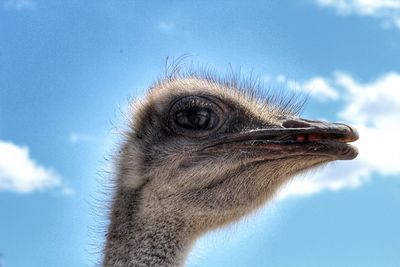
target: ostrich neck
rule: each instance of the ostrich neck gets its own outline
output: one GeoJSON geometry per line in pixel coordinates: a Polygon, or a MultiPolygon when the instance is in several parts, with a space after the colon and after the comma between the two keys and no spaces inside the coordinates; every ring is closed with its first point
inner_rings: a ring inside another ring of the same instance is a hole
{"type": "Polygon", "coordinates": [[[120,267],[135,266],[141,267],[148,266],[183,266],[186,253],[192,242],[186,237],[183,223],[179,220],[179,216],[175,216],[160,206],[154,208],[150,206],[141,204],[142,194],[141,190],[123,189],[120,188],[116,193],[112,209],[110,224],[107,237],[103,266],[107,267],[122,266],[120,267]]]}

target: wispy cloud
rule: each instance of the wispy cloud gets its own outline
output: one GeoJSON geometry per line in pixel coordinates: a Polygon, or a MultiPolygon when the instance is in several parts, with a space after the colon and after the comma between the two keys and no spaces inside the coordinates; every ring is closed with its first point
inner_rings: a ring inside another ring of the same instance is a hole
{"type": "Polygon", "coordinates": [[[371,178],[373,174],[388,175],[400,175],[400,143],[396,141],[400,127],[400,74],[394,72],[385,74],[379,78],[369,83],[359,83],[350,75],[343,72],[336,72],[332,79],[317,77],[337,92],[341,92],[340,97],[345,103],[344,109],[338,112],[337,119],[351,124],[357,127],[360,133],[360,140],[355,143],[360,151],[358,158],[352,161],[337,162],[320,170],[311,177],[298,177],[287,185],[277,197],[282,198],[292,195],[308,195],[327,190],[333,191],[361,186],[371,178]]]}
{"type": "Polygon", "coordinates": [[[384,26],[391,26],[393,25],[400,28],[400,0],[316,0],[317,4],[322,7],[328,7],[335,8],[339,15],[353,15],[366,16],[376,18],[382,21],[384,26]]]}
{"type": "Polygon", "coordinates": [[[291,80],[282,79],[283,76],[278,76],[277,81],[286,83],[287,87],[293,90],[298,91],[304,91],[308,93],[312,97],[319,101],[336,100],[339,98],[339,93],[333,88],[329,84],[324,78],[320,77],[314,77],[306,81],[300,83],[295,81],[291,80]]]}
{"type": "Polygon", "coordinates": [[[5,0],[3,3],[3,8],[7,10],[11,9],[18,10],[28,9],[32,9],[36,7],[36,2],[35,2],[32,0],[5,0]]]}
{"type": "Polygon", "coordinates": [[[158,24],[158,29],[163,32],[168,33],[174,30],[175,28],[175,24],[171,22],[163,21],[158,24]]]}
{"type": "Polygon", "coordinates": [[[92,141],[93,137],[87,134],[83,133],[71,132],[69,135],[69,142],[73,144],[84,142],[92,141]]]}
{"type": "Polygon", "coordinates": [[[30,157],[29,150],[27,147],[22,147],[10,142],[0,140],[0,191],[10,191],[22,193],[27,193],[52,188],[59,188],[63,194],[72,194],[72,189],[63,185],[61,177],[56,171],[38,164],[35,160],[30,157]]]}

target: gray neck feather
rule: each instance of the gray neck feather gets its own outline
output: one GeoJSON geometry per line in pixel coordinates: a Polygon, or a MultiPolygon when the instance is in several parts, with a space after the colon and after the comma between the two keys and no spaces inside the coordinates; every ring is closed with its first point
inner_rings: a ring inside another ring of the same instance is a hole
{"type": "Polygon", "coordinates": [[[141,189],[120,189],[116,192],[111,215],[111,222],[109,228],[105,250],[105,255],[103,263],[104,267],[155,266],[164,267],[171,266],[183,266],[185,259],[186,253],[192,242],[185,237],[185,227],[178,217],[164,212],[158,207],[156,212],[142,203],[141,198],[141,189]]]}

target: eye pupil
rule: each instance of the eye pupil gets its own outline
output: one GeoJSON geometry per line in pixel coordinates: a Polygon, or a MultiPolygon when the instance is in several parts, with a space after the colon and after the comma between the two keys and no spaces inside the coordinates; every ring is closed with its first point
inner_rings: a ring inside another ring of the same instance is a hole
{"type": "Polygon", "coordinates": [[[203,130],[208,128],[210,124],[211,116],[211,111],[207,109],[203,108],[191,108],[183,110],[182,110],[176,113],[176,123],[180,126],[187,129],[194,130],[203,130]]]}

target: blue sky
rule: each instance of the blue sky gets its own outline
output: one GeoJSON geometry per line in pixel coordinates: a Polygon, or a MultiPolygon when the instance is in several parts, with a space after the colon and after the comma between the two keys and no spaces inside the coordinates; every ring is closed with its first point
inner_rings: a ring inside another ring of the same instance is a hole
{"type": "Polygon", "coordinates": [[[340,162],[293,180],[278,193],[275,200],[257,213],[238,223],[210,234],[198,241],[188,259],[189,266],[400,266],[400,148],[396,132],[400,127],[400,0],[375,1],[359,0],[247,1],[79,1],[0,0],[0,267],[52,266],[92,266],[100,257],[107,195],[102,194],[112,166],[105,158],[111,158],[119,141],[118,130],[124,126],[124,112],[128,101],[141,93],[163,74],[165,58],[191,54],[189,61],[210,66],[222,74],[232,67],[246,74],[254,73],[271,88],[303,91],[311,96],[302,116],[346,122],[358,126],[361,136],[359,157],[351,162],[340,162]]]}

